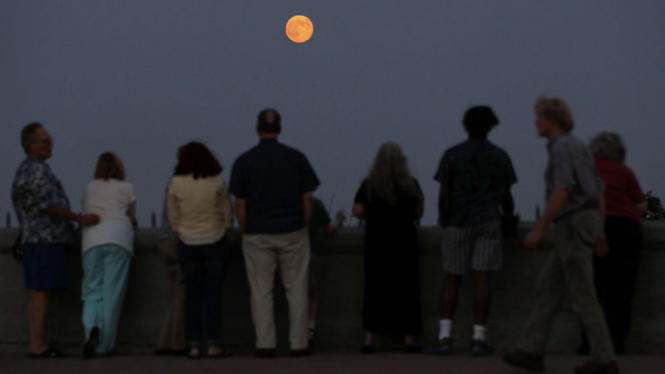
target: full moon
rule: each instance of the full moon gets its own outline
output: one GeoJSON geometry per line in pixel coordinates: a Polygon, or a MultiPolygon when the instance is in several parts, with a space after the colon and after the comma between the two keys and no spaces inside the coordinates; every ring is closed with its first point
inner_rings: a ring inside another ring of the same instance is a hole
{"type": "Polygon", "coordinates": [[[313,33],[313,24],[309,18],[305,16],[301,15],[296,15],[289,19],[286,25],[286,33],[289,39],[294,42],[299,43],[303,43],[309,40],[313,33]]]}

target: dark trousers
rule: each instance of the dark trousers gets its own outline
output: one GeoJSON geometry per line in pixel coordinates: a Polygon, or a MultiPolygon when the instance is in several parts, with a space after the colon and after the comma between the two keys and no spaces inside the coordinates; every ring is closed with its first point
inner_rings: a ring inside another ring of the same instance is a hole
{"type": "Polygon", "coordinates": [[[187,245],[181,242],[178,243],[178,256],[183,275],[186,292],[186,337],[191,345],[201,345],[203,325],[205,319],[205,339],[209,345],[219,345],[221,322],[221,301],[222,282],[224,271],[224,263],[227,247],[221,240],[214,243],[203,245],[187,245]]]}
{"type": "MultiPolygon", "coordinates": [[[[624,347],[630,326],[632,303],[635,292],[635,287],[641,250],[643,242],[641,223],[630,218],[615,216],[606,216],[605,229],[609,250],[608,256],[602,257],[594,256],[594,280],[599,302],[603,311],[616,354],[624,354],[624,347]]],[[[587,343],[585,338],[583,344],[587,343]]]]}

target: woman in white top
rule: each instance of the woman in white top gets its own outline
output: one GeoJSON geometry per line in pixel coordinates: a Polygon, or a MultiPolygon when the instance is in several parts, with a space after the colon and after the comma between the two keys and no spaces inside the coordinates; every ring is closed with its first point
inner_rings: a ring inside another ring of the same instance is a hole
{"type": "Polygon", "coordinates": [[[135,209],[135,197],[132,184],[123,181],[125,176],[123,163],[114,153],[106,152],[99,157],[95,171],[94,180],[85,187],[82,202],[84,212],[97,214],[100,218],[99,225],[83,227],[82,236],[82,259],[83,273],[82,286],[83,314],[82,318],[86,337],[83,347],[83,356],[88,359],[95,353],[107,353],[115,346],[117,328],[126,291],[130,264],[133,251],[134,230],[136,226],[135,209]]]}
{"type": "Polygon", "coordinates": [[[167,201],[168,214],[172,228],[178,237],[178,255],[186,289],[186,334],[190,347],[188,357],[195,358],[202,357],[204,353],[202,344],[205,337],[207,347],[205,354],[209,357],[225,357],[231,354],[220,347],[222,277],[227,245],[223,239],[231,239],[232,214],[227,185],[221,175],[222,167],[206,146],[198,142],[191,142],[179,148],[177,165],[169,187],[167,201]],[[202,333],[203,325],[203,316],[205,316],[205,334],[202,333]]]}

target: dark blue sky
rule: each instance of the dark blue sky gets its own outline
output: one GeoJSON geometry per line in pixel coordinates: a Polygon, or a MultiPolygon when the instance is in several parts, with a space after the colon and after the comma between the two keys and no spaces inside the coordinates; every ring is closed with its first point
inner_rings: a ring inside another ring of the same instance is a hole
{"type": "Polygon", "coordinates": [[[235,157],[258,142],[254,130],[256,113],[264,107],[276,107],[282,114],[284,131],[280,140],[305,152],[323,182],[317,194],[334,208],[350,209],[354,195],[380,144],[390,139],[401,143],[426,194],[425,224],[434,224],[438,186],[432,179],[443,150],[465,139],[461,126],[462,113],[472,104],[492,105],[501,121],[489,138],[510,153],[520,181],[513,190],[521,216],[532,219],[536,204],[543,205],[543,171],[546,160],[545,141],[534,134],[532,103],[539,94],[560,95],[569,101],[578,127],[573,132],[584,141],[604,128],[622,133],[628,146],[627,164],[634,169],[644,189],[665,194],[665,162],[661,156],[665,119],[665,1],[580,1],[556,0],[464,1],[224,1],[69,1],[0,2],[0,173],[0,213],[11,211],[10,187],[14,172],[24,155],[18,140],[21,127],[29,121],[41,120],[56,139],[54,156],[49,162],[62,180],[76,210],[83,186],[91,180],[96,159],[101,152],[112,149],[126,162],[127,178],[136,188],[140,224],[148,225],[150,213],[161,209],[163,192],[174,166],[177,147],[191,140],[203,140],[223,162],[227,179],[235,157]],[[285,22],[294,14],[310,16],[315,28],[313,38],[303,45],[290,42],[284,33],[285,22]]]}

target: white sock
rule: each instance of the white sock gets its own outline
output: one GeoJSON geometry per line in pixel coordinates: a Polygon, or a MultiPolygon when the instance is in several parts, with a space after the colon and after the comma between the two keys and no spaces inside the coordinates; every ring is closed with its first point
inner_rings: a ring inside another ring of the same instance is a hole
{"type": "Polygon", "coordinates": [[[450,337],[450,333],[452,324],[452,320],[450,319],[440,319],[439,322],[439,334],[438,339],[441,340],[445,339],[450,337]]]}
{"type": "Polygon", "coordinates": [[[309,329],[315,329],[316,325],[316,322],[314,321],[309,321],[309,329]]]}
{"type": "Polygon", "coordinates": [[[473,340],[478,340],[485,341],[485,338],[486,326],[474,324],[473,329],[474,333],[473,334],[473,340]]]}

